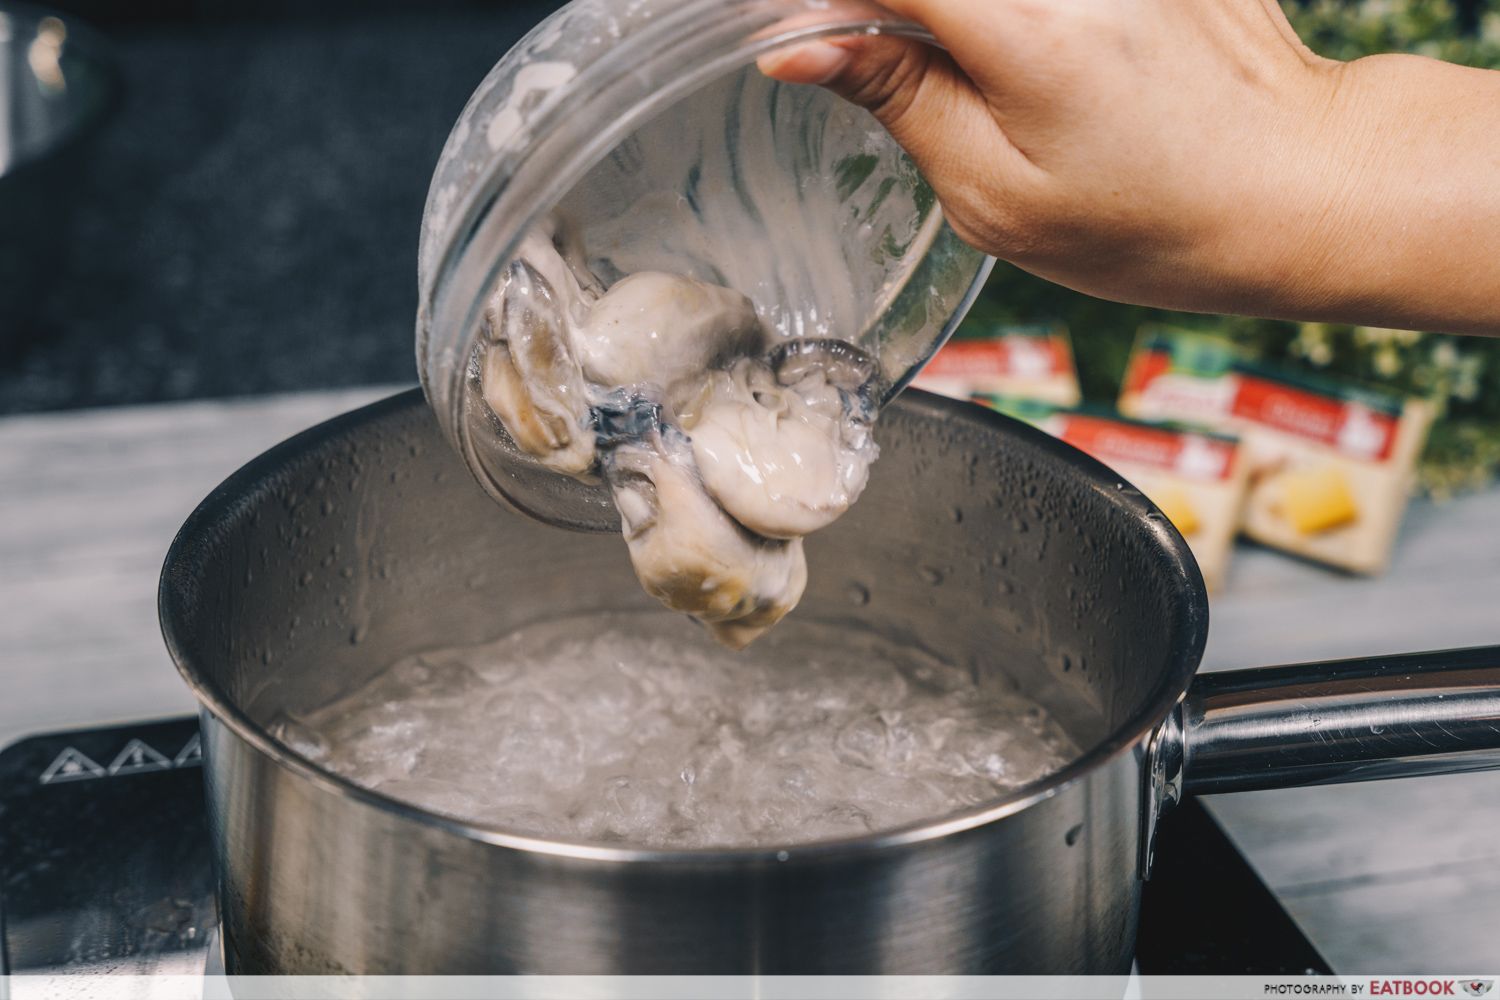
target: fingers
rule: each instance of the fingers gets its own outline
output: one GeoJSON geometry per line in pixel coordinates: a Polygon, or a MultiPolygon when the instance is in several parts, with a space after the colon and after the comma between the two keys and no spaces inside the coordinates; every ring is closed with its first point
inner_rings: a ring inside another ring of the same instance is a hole
{"type": "Polygon", "coordinates": [[[844,72],[852,61],[854,53],[851,46],[842,43],[849,40],[817,40],[770,53],[760,58],[757,66],[768,76],[788,83],[822,85],[833,81],[844,72]]]}
{"type": "Polygon", "coordinates": [[[972,84],[944,52],[913,40],[881,36],[856,36],[814,41],[765,55],[758,65],[768,76],[785,82],[821,85],[871,112],[926,171],[939,166],[953,151],[952,137],[975,134],[977,129],[995,129],[984,101],[972,84]]]}

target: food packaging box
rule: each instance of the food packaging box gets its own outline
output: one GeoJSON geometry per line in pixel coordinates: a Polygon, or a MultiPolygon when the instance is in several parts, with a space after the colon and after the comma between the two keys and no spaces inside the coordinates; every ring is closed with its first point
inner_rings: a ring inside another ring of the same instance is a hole
{"type": "Polygon", "coordinates": [[[1059,325],[1005,325],[989,327],[983,334],[962,334],[949,341],[922,370],[913,384],[919,388],[962,400],[984,395],[1038,400],[1062,407],[1077,406],[1081,396],[1073,353],[1066,327],[1059,325]]]}
{"type": "Polygon", "coordinates": [[[1102,461],[1150,498],[1188,541],[1209,589],[1218,589],[1226,576],[1248,483],[1248,465],[1242,458],[1240,442],[1234,436],[1181,426],[1143,423],[1115,415],[1085,411],[1048,409],[1036,404],[999,398],[982,400],[998,410],[1027,421],[1102,461]]]}
{"type": "Polygon", "coordinates": [[[1316,378],[1247,359],[1213,336],[1156,328],[1143,331],[1129,362],[1120,403],[1120,410],[1139,419],[1187,421],[1240,435],[1249,469],[1250,485],[1241,520],[1241,531],[1256,541],[1345,570],[1373,575],[1386,567],[1413,482],[1415,466],[1432,421],[1433,409],[1426,401],[1339,380],[1316,378]]]}

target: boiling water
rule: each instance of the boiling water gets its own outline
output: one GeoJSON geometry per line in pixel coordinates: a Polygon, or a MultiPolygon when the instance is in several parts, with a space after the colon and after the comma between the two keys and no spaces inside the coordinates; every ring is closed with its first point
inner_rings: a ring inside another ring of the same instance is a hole
{"type": "Polygon", "coordinates": [[[402,660],[353,693],[304,719],[277,718],[272,732],[302,755],[355,782],[432,811],[525,834],[658,847],[784,845],[887,829],[974,805],[1041,778],[1077,756],[1078,747],[1037,705],[926,654],[867,633],[793,619],[746,653],[728,653],[689,624],[654,613],[562,619],[526,627],[490,645],[437,651],[402,660]]]}

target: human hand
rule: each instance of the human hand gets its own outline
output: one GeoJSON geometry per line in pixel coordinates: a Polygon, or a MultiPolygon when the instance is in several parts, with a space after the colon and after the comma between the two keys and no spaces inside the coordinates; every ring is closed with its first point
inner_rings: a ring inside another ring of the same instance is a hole
{"type": "Polygon", "coordinates": [[[1433,273],[1473,221],[1454,200],[1500,223],[1500,201],[1495,194],[1498,75],[1409,57],[1383,57],[1346,64],[1319,58],[1299,41],[1275,0],[1136,0],[886,0],[886,7],[928,28],[947,51],[895,37],[862,36],[815,42],[763,57],[762,71],[787,82],[822,84],[873,112],[911,154],[936,190],[956,231],[969,243],[1050,280],[1102,297],[1166,308],[1483,330],[1500,326],[1500,273],[1490,255],[1476,284],[1473,262],[1459,272],[1433,273]],[[1477,98],[1456,115],[1441,100],[1458,86],[1477,98]],[[1478,147],[1472,163],[1455,156],[1455,142],[1478,147]]]}

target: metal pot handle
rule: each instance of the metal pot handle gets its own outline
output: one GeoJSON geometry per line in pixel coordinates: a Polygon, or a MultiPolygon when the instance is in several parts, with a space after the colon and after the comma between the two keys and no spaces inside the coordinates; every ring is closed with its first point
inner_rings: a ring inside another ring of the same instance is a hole
{"type": "Polygon", "coordinates": [[[1465,649],[1200,674],[1166,721],[1154,734],[1149,749],[1144,867],[1148,870],[1158,813],[1186,795],[1336,783],[1500,768],[1500,645],[1465,649]]]}

